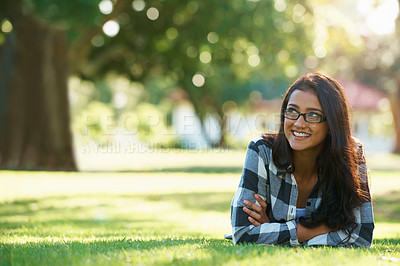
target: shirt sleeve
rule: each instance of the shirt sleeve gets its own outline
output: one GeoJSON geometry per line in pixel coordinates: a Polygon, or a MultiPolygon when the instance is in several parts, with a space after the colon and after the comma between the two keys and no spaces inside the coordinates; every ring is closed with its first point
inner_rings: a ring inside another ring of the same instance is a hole
{"type": "Polygon", "coordinates": [[[257,203],[253,194],[259,194],[265,200],[267,196],[266,185],[268,174],[268,164],[266,156],[261,156],[259,148],[260,142],[251,141],[247,149],[245,161],[240,183],[232,201],[231,208],[231,219],[233,239],[234,244],[241,243],[277,244],[299,244],[297,238],[296,231],[297,229],[295,220],[279,223],[275,222],[271,223],[265,223],[256,227],[248,220],[248,216],[243,210],[245,200],[257,203]]]}
{"type": "Polygon", "coordinates": [[[352,234],[350,239],[348,239],[348,234],[343,230],[336,231],[317,236],[302,244],[311,246],[314,245],[342,246],[347,247],[370,247],[372,243],[374,226],[373,209],[369,190],[367,169],[366,162],[362,145],[358,143],[357,156],[357,163],[358,175],[360,182],[360,188],[364,193],[364,201],[362,205],[354,210],[357,225],[352,234]]]}

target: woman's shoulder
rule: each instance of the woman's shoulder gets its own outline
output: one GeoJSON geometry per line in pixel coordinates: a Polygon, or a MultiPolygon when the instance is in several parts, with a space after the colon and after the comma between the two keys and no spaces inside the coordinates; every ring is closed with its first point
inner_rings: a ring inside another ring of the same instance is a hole
{"type": "Polygon", "coordinates": [[[361,141],[361,140],[354,136],[352,136],[352,138],[354,142],[354,147],[357,154],[359,156],[364,154],[364,147],[362,142],[361,141]]]}
{"type": "Polygon", "coordinates": [[[259,136],[258,136],[250,141],[248,148],[258,151],[260,148],[269,150],[272,149],[272,148],[276,134],[270,134],[265,133],[259,136]]]}
{"type": "Polygon", "coordinates": [[[352,136],[352,138],[354,142],[356,147],[362,147],[363,145],[361,141],[361,140],[354,136],[352,136]]]}

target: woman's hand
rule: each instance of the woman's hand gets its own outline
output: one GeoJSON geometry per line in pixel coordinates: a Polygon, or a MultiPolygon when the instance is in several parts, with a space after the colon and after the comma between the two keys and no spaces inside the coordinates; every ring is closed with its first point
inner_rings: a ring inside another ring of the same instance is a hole
{"type": "Polygon", "coordinates": [[[331,232],[332,231],[337,231],[337,229],[332,229],[327,226],[324,224],[323,223],[318,226],[314,228],[307,228],[302,225],[303,224],[297,223],[297,234],[298,240],[300,243],[311,239],[312,238],[316,237],[316,236],[331,232]]]}
{"type": "Polygon", "coordinates": [[[244,204],[250,208],[244,207],[243,206],[243,211],[249,215],[248,219],[253,225],[258,226],[264,223],[270,223],[270,221],[266,213],[267,203],[257,194],[253,195],[257,201],[260,205],[260,206],[254,203],[247,200],[244,201],[244,204]]]}

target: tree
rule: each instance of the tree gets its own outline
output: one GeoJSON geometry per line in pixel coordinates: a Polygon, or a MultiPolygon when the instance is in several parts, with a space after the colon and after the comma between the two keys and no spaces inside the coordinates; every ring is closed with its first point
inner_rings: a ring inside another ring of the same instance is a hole
{"type": "Polygon", "coordinates": [[[248,100],[250,91],[257,89],[267,98],[279,96],[293,78],[306,69],[303,63],[307,55],[315,53],[311,47],[310,36],[305,29],[312,21],[312,16],[307,7],[300,4],[287,4],[280,0],[275,6],[273,1],[213,1],[209,0],[199,1],[191,1],[185,4],[180,1],[169,1],[134,1],[143,5],[125,11],[115,19],[121,26],[120,32],[113,38],[105,38],[99,47],[93,48],[89,56],[88,64],[81,69],[82,78],[102,77],[111,69],[127,76],[131,79],[146,82],[160,76],[173,80],[176,85],[186,91],[202,122],[210,114],[215,114],[219,118],[222,135],[217,144],[224,145],[224,114],[221,106],[228,100],[241,104],[248,100]]]}
{"type": "MultiPolygon", "coordinates": [[[[2,102],[0,113],[0,165],[1,169],[56,170],[77,170],[73,155],[72,144],[69,121],[69,110],[67,90],[67,79],[84,62],[89,49],[91,37],[99,31],[105,20],[97,8],[98,1],[29,1],[17,0],[15,1],[2,1],[0,8],[0,20],[11,23],[13,30],[6,36],[6,40],[0,48],[0,90],[2,102]]],[[[114,11],[109,17],[115,16],[120,10],[120,6],[127,5],[128,1],[119,0],[114,11]]]]}
{"type": "MultiPolygon", "coordinates": [[[[248,93],[256,87],[264,94],[279,94],[294,77],[305,70],[302,66],[307,55],[314,53],[310,43],[310,33],[304,29],[312,22],[312,14],[307,6],[300,4],[287,4],[283,1],[229,1],[193,0],[184,4],[180,1],[105,0],[101,1],[112,6],[107,16],[98,11],[99,0],[2,0],[0,8],[0,19],[9,21],[14,28],[6,37],[6,41],[1,45],[0,58],[1,77],[0,90],[4,104],[0,110],[0,167],[8,169],[42,169],[75,170],[69,122],[67,87],[67,78],[71,75],[77,75],[84,79],[99,79],[111,71],[125,75],[132,80],[144,82],[160,77],[171,80],[187,92],[200,118],[204,120],[209,113],[217,113],[223,129],[224,120],[221,105],[228,100],[240,103],[248,99],[248,93]],[[104,35],[102,27],[112,19],[120,28],[119,33],[113,37],[104,35]]],[[[223,130],[219,144],[224,142],[223,130]]]]}
{"type": "Polygon", "coordinates": [[[326,53],[323,57],[319,59],[317,65],[315,65],[333,75],[349,79],[356,79],[376,87],[384,91],[388,94],[390,100],[396,136],[393,151],[400,154],[400,67],[399,60],[400,54],[398,48],[400,44],[400,17],[397,17],[396,24],[396,32],[390,33],[388,30],[390,25],[387,25],[396,13],[396,7],[390,7],[382,15],[381,3],[364,3],[362,7],[369,9],[369,12],[381,12],[377,17],[371,13],[362,15],[356,11],[357,7],[357,2],[336,0],[333,6],[331,1],[309,0],[309,4],[314,7],[315,27],[318,28],[320,37],[322,40],[321,44],[325,47],[326,53]],[[374,23],[367,25],[368,15],[373,15],[374,23]],[[368,27],[374,27],[375,32],[368,27]],[[371,5],[371,7],[365,7],[365,5],[371,5]]]}
{"type": "Polygon", "coordinates": [[[393,120],[395,132],[395,143],[392,152],[400,154],[400,61],[399,63],[400,55],[398,48],[400,44],[400,16],[398,16],[396,20],[396,30],[394,34],[383,36],[371,36],[366,38],[366,42],[372,42],[376,45],[367,45],[367,49],[363,54],[364,57],[359,59],[360,62],[364,61],[363,67],[358,69],[357,73],[361,79],[370,84],[374,85],[383,90],[388,94],[389,99],[393,116],[393,120]],[[370,60],[366,62],[365,58],[370,60]]]}

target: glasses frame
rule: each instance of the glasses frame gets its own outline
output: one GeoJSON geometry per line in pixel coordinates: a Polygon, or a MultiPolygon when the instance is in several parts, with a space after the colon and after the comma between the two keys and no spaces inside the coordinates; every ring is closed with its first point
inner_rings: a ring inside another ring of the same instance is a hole
{"type": "Polygon", "coordinates": [[[327,121],[327,119],[325,115],[318,114],[314,112],[303,113],[299,112],[296,110],[292,108],[287,108],[283,108],[283,114],[285,118],[292,120],[296,120],[301,116],[303,116],[303,118],[306,122],[316,124],[321,123],[327,121]],[[320,121],[318,122],[312,122],[307,120],[306,115],[312,113],[318,115],[320,117],[320,121]],[[298,116],[295,118],[290,118],[286,116],[286,111],[289,109],[290,109],[296,112],[298,116]]]}

